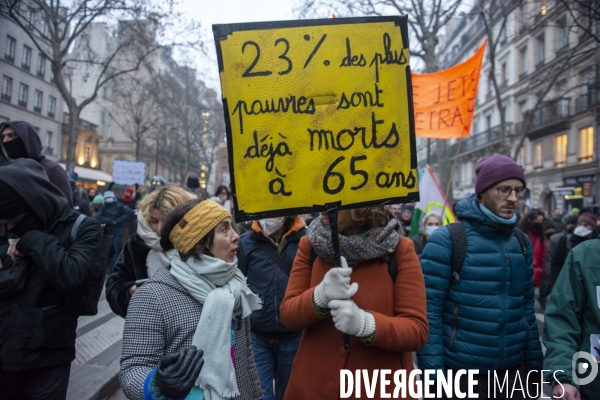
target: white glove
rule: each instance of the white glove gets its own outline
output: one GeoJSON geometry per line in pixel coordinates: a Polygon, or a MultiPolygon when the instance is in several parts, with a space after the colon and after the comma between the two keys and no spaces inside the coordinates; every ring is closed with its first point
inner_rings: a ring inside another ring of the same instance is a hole
{"type": "Polygon", "coordinates": [[[327,308],[328,303],[333,300],[343,300],[348,299],[356,293],[358,289],[358,283],[354,283],[350,284],[350,277],[352,270],[348,265],[344,257],[341,257],[342,268],[332,268],[326,273],[322,282],[315,288],[314,295],[314,300],[317,305],[322,308],[327,308]]]}
{"type": "Polygon", "coordinates": [[[335,326],[341,332],[359,337],[365,337],[371,335],[375,330],[375,321],[372,314],[361,309],[351,300],[334,300],[328,303],[335,326]]]}

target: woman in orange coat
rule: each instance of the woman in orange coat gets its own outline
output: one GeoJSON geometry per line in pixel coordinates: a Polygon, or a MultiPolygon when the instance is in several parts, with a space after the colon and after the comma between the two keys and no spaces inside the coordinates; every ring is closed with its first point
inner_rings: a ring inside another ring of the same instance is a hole
{"type": "MultiPolygon", "coordinates": [[[[411,240],[403,237],[398,222],[384,206],[339,211],[338,220],[342,268],[334,268],[334,256],[331,241],[331,232],[327,216],[324,212],[310,225],[308,235],[301,239],[285,296],[280,309],[283,324],[290,330],[304,330],[285,396],[285,400],[308,399],[336,399],[340,397],[341,370],[367,370],[371,378],[375,369],[389,369],[392,373],[385,393],[392,394],[394,389],[393,372],[406,369],[406,378],[413,369],[412,353],[424,346],[428,338],[428,326],[426,314],[426,296],[422,271],[411,240]],[[348,334],[349,350],[341,335],[348,334]],[[318,257],[311,256],[311,246],[318,257]],[[389,258],[394,251],[395,261],[389,258]]],[[[376,399],[381,393],[378,378],[375,393],[376,399]]],[[[364,381],[361,379],[361,394],[366,395],[364,381]]]]}

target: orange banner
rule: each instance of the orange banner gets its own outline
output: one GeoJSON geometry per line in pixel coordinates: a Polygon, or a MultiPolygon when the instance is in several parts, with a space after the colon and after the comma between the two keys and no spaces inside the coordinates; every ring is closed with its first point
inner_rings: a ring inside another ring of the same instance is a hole
{"type": "Polygon", "coordinates": [[[437,139],[451,139],[469,136],[470,128],[472,123],[483,57],[487,42],[487,38],[477,52],[468,60],[451,68],[431,74],[420,74],[412,73],[413,95],[416,136],[437,139]]]}

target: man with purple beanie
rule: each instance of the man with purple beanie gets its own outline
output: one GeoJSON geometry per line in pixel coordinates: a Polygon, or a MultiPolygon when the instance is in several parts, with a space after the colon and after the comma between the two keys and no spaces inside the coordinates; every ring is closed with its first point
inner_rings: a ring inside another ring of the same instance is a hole
{"type": "MultiPolygon", "coordinates": [[[[543,359],[534,310],[532,251],[530,243],[525,234],[519,240],[515,233],[517,221],[516,212],[518,199],[527,194],[525,177],[522,167],[506,156],[496,154],[480,160],[476,167],[475,193],[457,203],[455,211],[466,232],[466,255],[457,280],[452,273],[452,258],[458,250],[452,243],[453,236],[447,226],[436,230],[431,236],[423,251],[421,261],[427,290],[428,318],[430,333],[428,343],[417,353],[419,369],[436,369],[448,378],[450,370],[479,369],[475,391],[480,399],[495,398],[539,398],[539,381],[543,359]],[[539,371],[530,375],[529,383],[538,382],[537,386],[530,386],[528,394],[526,382],[528,371],[539,371]],[[499,377],[495,392],[497,397],[493,397],[494,376],[499,377]],[[511,391],[515,383],[525,391],[511,391]],[[508,381],[501,390],[505,376],[508,381]],[[520,242],[526,247],[525,255],[520,242]]],[[[466,392],[467,375],[460,382],[461,391],[466,392]]]]}

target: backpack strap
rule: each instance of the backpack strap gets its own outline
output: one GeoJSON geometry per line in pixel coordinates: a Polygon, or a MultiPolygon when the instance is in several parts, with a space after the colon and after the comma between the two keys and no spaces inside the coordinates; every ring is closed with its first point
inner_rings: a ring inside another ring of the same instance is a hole
{"type": "Polygon", "coordinates": [[[526,241],[525,234],[522,230],[518,228],[514,228],[514,232],[519,242],[524,258],[527,259],[527,246],[526,241]]]}
{"type": "Polygon", "coordinates": [[[276,262],[283,272],[289,277],[291,272],[292,266],[285,260],[281,256],[277,251],[276,248],[265,240],[259,240],[258,243],[263,250],[269,255],[272,260],[276,262]]]}
{"type": "Polygon", "coordinates": [[[86,216],[84,214],[80,214],[77,218],[73,226],[72,227],[70,235],[71,244],[75,242],[77,235],[77,234],[79,227],[86,216]]]}
{"type": "MultiPolygon", "coordinates": [[[[394,284],[395,282],[398,268],[397,264],[397,260],[395,251],[389,254],[389,258],[387,262],[388,266],[388,272],[394,284]]],[[[317,257],[317,253],[311,245],[309,260],[310,260],[310,267],[312,267],[317,257]]]]}
{"type": "Polygon", "coordinates": [[[467,251],[467,239],[466,230],[463,224],[459,222],[455,222],[447,225],[450,235],[452,243],[451,266],[452,273],[451,280],[451,284],[458,284],[460,281],[460,270],[461,270],[465,260],[467,251]]]}

